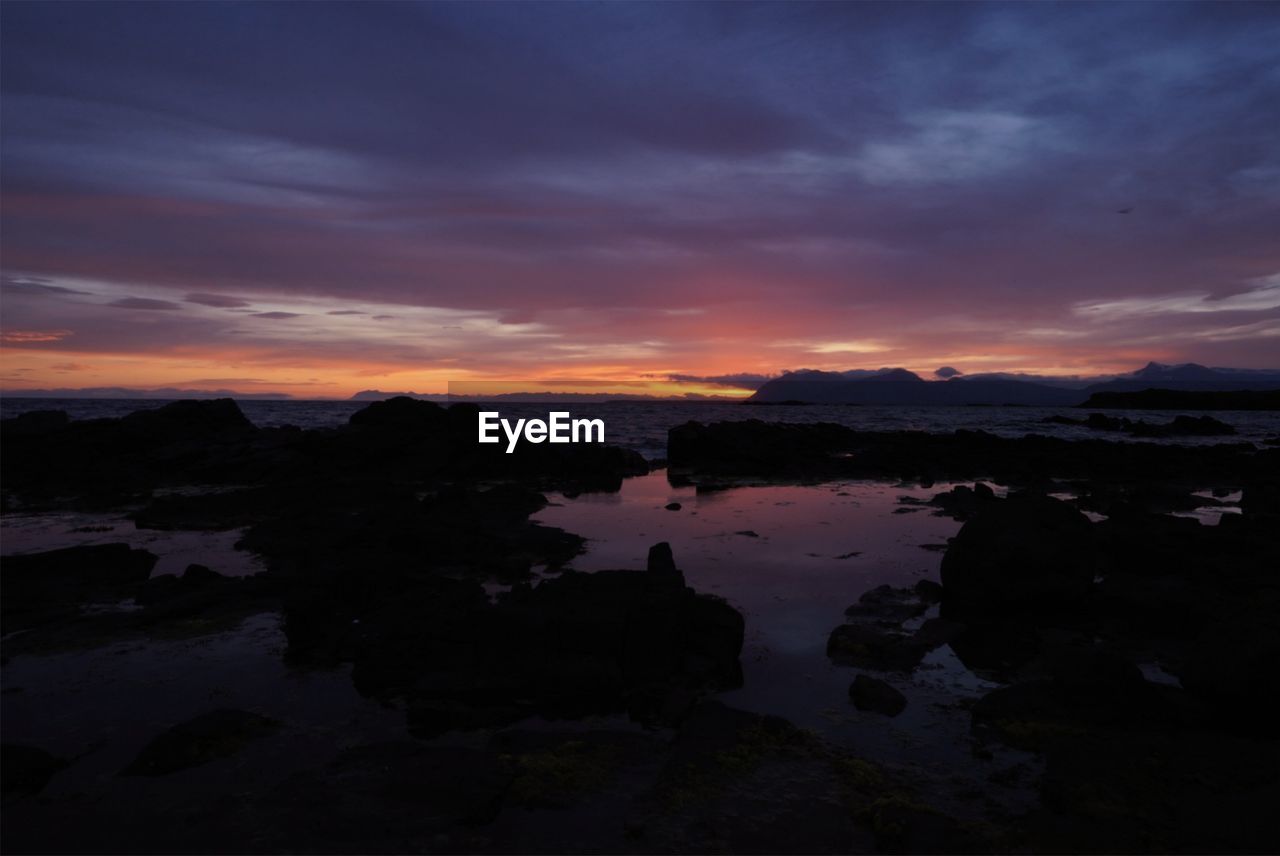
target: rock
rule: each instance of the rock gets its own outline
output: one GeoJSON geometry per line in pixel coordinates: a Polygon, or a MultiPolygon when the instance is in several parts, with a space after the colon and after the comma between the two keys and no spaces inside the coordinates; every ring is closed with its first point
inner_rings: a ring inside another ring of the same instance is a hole
{"type": "Polygon", "coordinates": [[[81,604],[97,601],[116,601],[124,599],[139,591],[147,581],[158,557],[148,551],[130,548],[125,542],[93,546],[80,546],[44,552],[5,557],[0,575],[3,580],[3,597],[0,604],[7,632],[76,618],[81,604]]]}
{"type": "Polygon", "coordinates": [[[192,563],[188,565],[184,571],[181,578],[184,581],[193,583],[210,582],[219,582],[228,578],[216,572],[204,565],[192,563]]]}
{"type": "Polygon", "coordinates": [[[887,682],[862,674],[858,674],[849,688],[849,695],[858,710],[880,713],[894,718],[903,711],[907,704],[906,697],[887,682]]]}
{"type": "Polygon", "coordinates": [[[972,488],[965,485],[958,485],[950,491],[936,494],[928,503],[941,509],[940,513],[960,520],[966,520],[997,499],[991,487],[981,482],[976,482],[972,488]]]}
{"type": "Polygon", "coordinates": [[[131,548],[127,543],[112,543],[103,545],[69,547],[45,552],[6,556],[4,560],[3,576],[7,596],[12,596],[14,589],[63,590],[97,590],[118,588],[145,582],[159,557],[145,550],[131,548]]]}
{"type": "Polygon", "coordinates": [[[1265,733],[1273,733],[1274,721],[1268,724],[1280,702],[1280,685],[1273,679],[1276,663],[1280,661],[1280,626],[1276,622],[1276,597],[1272,595],[1240,609],[1225,620],[1209,622],[1201,631],[1178,674],[1188,691],[1214,705],[1221,715],[1237,722],[1242,726],[1260,725],[1265,733]]]}
{"type": "Polygon", "coordinates": [[[1170,434],[1176,436],[1229,436],[1237,433],[1235,427],[1207,415],[1196,417],[1180,415],[1174,418],[1167,428],[1170,434]]]}
{"type": "Polygon", "coordinates": [[[185,443],[195,440],[205,440],[250,435],[257,431],[232,398],[207,400],[180,400],[152,409],[136,411],[121,418],[118,423],[125,432],[156,446],[169,443],[185,443]]]}
{"type": "Polygon", "coordinates": [[[651,572],[662,572],[669,573],[678,572],[669,542],[660,542],[649,549],[647,561],[647,570],[651,572]]]}
{"type": "Polygon", "coordinates": [[[54,774],[67,766],[67,762],[37,747],[12,743],[4,743],[0,748],[0,788],[6,796],[15,795],[29,796],[40,792],[47,784],[54,774]]]}
{"type": "Polygon", "coordinates": [[[914,587],[915,592],[920,599],[926,603],[939,603],[943,598],[943,589],[940,583],[929,580],[919,580],[914,587]]]}
{"type": "Polygon", "coordinates": [[[419,439],[424,441],[445,433],[450,429],[449,417],[444,408],[433,402],[415,399],[405,396],[398,396],[386,400],[374,402],[353,414],[348,421],[352,427],[374,431],[397,434],[417,434],[419,439]]]}
{"type": "Polygon", "coordinates": [[[422,582],[360,616],[358,625],[347,625],[355,685],[361,692],[383,698],[403,697],[412,700],[415,731],[425,734],[444,729],[499,724],[537,713],[560,717],[628,710],[659,712],[662,706],[632,701],[636,693],[655,699],[675,689],[728,688],[742,681],[738,659],[744,638],[743,616],[718,598],[697,594],[687,587],[666,544],[654,545],[647,571],[566,572],[532,586],[518,586],[494,605],[475,581],[437,579],[422,582]]]}
{"type": "Polygon", "coordinates": [[[56,432],[66,427],[70,422],[67,412],[58,410],[37,410],[29,411],[11,419],[3,420],[3,431],[8,436],[26,436],[47,434],[56,432]]]}
{"type": "Polygon", "coordinates": [[[429,818],[470,825],[485,824],[495,820],[514,777],[513,765],[492,751],[459,746],[425,746],[419,743],[392,742],[362,746],[345,750],[325,771],[325,778],[336,788],[369,792],[379,799],[429,818]]]}
{"type": "Polygon", "coordinates": [[[886,584],[864,593],[857,603],[844,610],[847,617],[874,620],[885,624],[898,625],[905,621],[923,614],[929,608],[920,598],[914,589],[895,589],[886,584]]]}
{"type": "Polygon", "coordinates": [[[678,502],[671,502],[664,506],[665,510],[674,511],[678,511],[682,509],[682,504],[678,502]]]}
{"type": "Polygon", "coordinates": [[[154,776],[165,775],[235,754],[248,742],[270,734],[279,725],[275,721],[260,715],[240,710],[222,709],[207,713],[174,726],[151,741],[120,774],[154,776]]]}
{"type": "Polygon", "coordinates": [[[1274,810],[1280,779],[1280,754],[1274,740],[1246,740],[1196,729],[1177,733],[1123,731],[1091,734],[1065,739],[1049,750],[1041,787],[1042,807],[1029,818],[1030,851],[1075,853],[1176,851],[1190,853],[1262,853],[1275,851],[1275,829],[1267,820],[1274,810]]]}
{"type": "Polygon", "coordinates": [[[836,627],[829,636],[826,653],[835,663],[880,671],[892,671],[909,672],[918,666],[928,650],[910,635],[861,624],[846,624],[836,627]]]}
{"type": "Polygon", "coordinates": [[[1171,731],[1202,724],[1203,710],[1182,689],[1147,682],[1137,667],[1110,651],[1091,649],[1063,649],[1048,657],[1052,678],[1031,680],[991,691],[970,709],[974,724],[992,727],[1000,738],[1017,747],[1041,751],[1073,738],[1114,730],[1171,731]]]}
{"type": "Polygon", "coordinates": [[[951,541],[941,564],[944,606],[966,612],[999,612],[1014,608],[1055,609],[1077,603],[1089,593],[1098,565],[1091,524],[1080,512],[1060,501],[1042,496],[1019,494],[991,505],[966,523],[951,541]]]}

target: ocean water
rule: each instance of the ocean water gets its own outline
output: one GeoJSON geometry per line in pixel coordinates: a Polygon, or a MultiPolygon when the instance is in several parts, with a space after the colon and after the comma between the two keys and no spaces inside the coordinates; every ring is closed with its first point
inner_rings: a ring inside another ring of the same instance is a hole
{"type": "MultiPolygon", "coordinates": [[[[861,430],[916,430],[938,432],[981,430],[1002,436],[1018,437],[1033,433],[1070,439],[1096,438],[1193,445],[1240,441],[1260,442],[1280,435],[1280,413],[1251,411],[1213,411],[1212,416],[1236,427],[1238,434],[1230,437],[1132,438],[1122,434],[1043,422],[1053,414],[1082,419],[1088,411],[1058,407],[935,407],[811,405],[748,406],[739,404],[692,402],[621,402],[569,404],[496,403],[491,406],[506,418],[545,418],[549,410],[568,410],[575,417],[602,418],[606,425],[606,442],[634,449],[650,460],[665,458],[667,430],[691,420],[706,422],[752,419],[799,423],[830,422],[861,430]]],[[[237,402],[248,418],[260,427],[294,425],[304,428],[338,427],[369,402],[245,399],[237,402]]],[[[0,417],[8,418],[33,410],[56,409],[65,411],[74,419],[117,417],[134,411],[162,406],[168,400],[60,399],[0,398],[0,417]]],[[[1165,424],[1184,411],[1147,411],[1107,410],[1108,415],[1165,424]]]]}

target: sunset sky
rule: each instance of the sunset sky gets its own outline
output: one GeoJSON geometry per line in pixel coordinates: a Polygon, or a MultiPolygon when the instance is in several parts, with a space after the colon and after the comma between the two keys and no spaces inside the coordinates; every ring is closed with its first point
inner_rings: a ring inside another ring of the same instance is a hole
{"type": "Polygon", "coordinates": [[[680,379],[676,390],[723,391],[713,379],[802,368],[908,367],[1087,375],[1131,370],[1150,360],[1256,368],[1280,368],[1280,5],[1264,3],[1063,5],[687,4],[32,4],[2,3],[2,260],[0,388],[171,387],[345,397],[362,388],[440,392],[451,379],[680,379]]]}

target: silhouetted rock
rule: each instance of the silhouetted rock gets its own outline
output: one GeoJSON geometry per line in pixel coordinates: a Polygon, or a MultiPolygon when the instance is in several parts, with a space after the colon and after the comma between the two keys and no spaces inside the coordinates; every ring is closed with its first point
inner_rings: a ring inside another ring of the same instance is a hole
{"type": "Polygon", "coordinates": [[[263,737],[272,732],[278,724],[269,718],[241,710],[223,709],[206,713],[174,726],[151,741],[123,771],[121,775],[139,775],[154,776],[165,775],[235,754],[249,741],[263,737]]]}
{"type": "Polygon", "coordinates": [[[651,572],[678,573],[671,548],[669,542],[662,542],[652,546],[649,550],[647,560],[647,570],[651,572]]]}
{"type": "Polygon", "coordinates": [[[719,599],[688,590],[667,548],[655,544],[650,571],[567,572],[532,586],[519,585],[493,605],[476,582],[437,579],[400,587],[358,613],[358,624],[331,614],[328,603],[292,601],[288,608],[290,638],[341,627],[350,635],[338,648],[350,650],[356,687],[368,695],[410,698],[411,725],[419,733],[429,734],[453,728],[501,724],[538,712],[555,717],[627,710],[631,694],[662,688],[735,687],[741,680],[738,659],[745,629],[741,614],[719,599]]]}
{"type": "Polygon", "coordinates": [[[1059,415],[1053,415],[1041,420],[1046,423],[1085,427],[1093,430],[1119,432],[1139,437],[1218,436],[1235,435],[1235,427],[1208,416],[1193,417],[1180,414],[1167,424],[1155,424],[1140,420],[1135,421],[1124,417],[1114,417],[1099,413],[1090,413],[1085,420],[1077,420],[1059,415]]]}
{"type": "Polygon", "coordinates": [[[158,557],[148,551],[130,548],[126,543],[73,547],[39,553],[5,556],[0,574],[3,590],[0,606],[7,631],[27,629],[52,622],[67,620],[78,614],[81,604],[97,601],[116,601],[129,597],[148,579],[158,557]]]}
{"type": "Polygon", "coordinates": [[[887,682],[866,675],[858,674],[849,688],[849,695],[854,704],[859,710],[879,713],[892,717],[896,716],[904,710],[907,704],[906,697],[887,682]]]}
{"type": "Polygon", "coordinates": [[[154,409],[140,410],[122,417],[119,422],[121,428],[136,438],[156,446],[172,443],[253,435],[257,430],[231,398],[205,400],[185,400],[173,402],[154,409]]]}
{"type": "Polygon", "coordinates": [[[14,418],[3,420],[3,431],[6,436],[26,436],[50,434],[66,428],[70,423],[67,412],[57,410],[35,410],[23,413],[14,418]]]}
{"type": "Polygon", "coordinates": [[[834,629],[828,639],[827,654],[835,663],[880,671],[894,671],[909,672],[917,667],[929,649],[915,639],[913,635],[866,624],[843,624],[834,629]]]}
{"type": "Polygon", "coordinates": [[[38,747],[12,743],[4,743],[0,748],[0,788],[6,796],[22,795],[27,796],[39,793],[56,773],[67,766],[67,762],[38,747]]]}
{"type": "Polygon", "coordinates": [[[857,603],[845,609],[846,617],[868,619],[892,625],[898,625],[905,621],[923,614],[927,608],[916,589],[896,589],[886,584],[864,593],[857,603]]]}
{"type": "Polygon", "coordinates": [[[972,488],[965,485],[958,485],[950,491],[937,494],[928,502],[941,509],[941,513],[959,520],[967,520],[997,498],[991,487],[981,482],[976,482],[972,488]]]}
{"type": "Polygon", "coordinates": [[[145,550],[132,548],[123,542],[101,545],[72,547],[43,552],[6,556],[4,562],[3,577],[7,596],[23,592],[98,592],[131,585],[147,580],[158,557],[145,550]]]}
{"type": "Polygon", "coordinates": [[[1242,389],[1210,391],[1206,390],[1142,389],[1127,391],[1096,391],[1080,406],[1086,408],[1144,409],[1166,410],[1280,410],[1280,390],[1258,390],[1242,389]]]}
{"type": "Polygon", "coordinates": [[[1094,536],[1088,519],[1062,501],[1040,496],[1017,493],[1002,501],[993,503],[967,522],[951,541],[941,565],[944,605],[967,613],[1026,608],[1057,608],[1078,601],[1088,594],[1098,567],[1094,536]]]}
{"type": "Polygon", "coordinates": [[[352,415],[349,420],[350,425],[357,428],[396,434],[417,433],[422,440],[432,439],[449,430],[450,420],[445,409],[432,402],[401,396],[379,401],[375,401],[352,415]]]}

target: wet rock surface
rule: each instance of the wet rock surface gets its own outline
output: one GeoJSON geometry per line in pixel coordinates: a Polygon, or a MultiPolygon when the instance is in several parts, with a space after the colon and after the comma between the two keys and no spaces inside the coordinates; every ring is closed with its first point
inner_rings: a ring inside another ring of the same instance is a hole
{"type": "Polygon", "coordinates": [[[246,711],[223,709],[210,712],[174,726],[151,741],[120,774],[128,776],[163,776],[235,754],[249,741],[265,736],[278,726],[272,719],[246,711]]]}
{"type": "Polygon", "coordinates": [[[38,747],[4,742],[0,747],[0,788],[5,798],[29,796],[39,793],[56,773],[67,766],[67,762],[38,747]]]}
{"type": "Polygon", "coordinates": [[[1209,437],[1235,435],[1236,429],[1232,426],[1206,414],[1198,417],[1179,415],[1167,424],[1150,423],[1144,420],[1132,420],[1126,417],[1115,417],[1100,413],[1092,413],[1083,420],[1057,415],[1046,417],[1044,423],[1077,426],[1099,431],[1121,432],[1136,437],[1209,437]]]}
{"type": "Polygon", "coordinates": [[[892,717],[901,713],[907,705],[907,698],[887,682],[865,675],[858,675],[850,686],[849,693],[851,699],[859,710],[875,712],[892,717]]]}
{"type": "MultiPolygon", "coordinates": [[[[670,543],[653,544],[643,570],[562,571],[583,546],[579,536],[530,521],[549,492],[606,491],[646,466],[632,454],[605,447],[520,447],[512,457],[474,446],[475,409],[398,399],[367,407],[340,430],[254,429],[229,402],[188,402],[124,419],[76,423],[46,411],[3,423],[5,509],[106,508],[125,510],[144,531],[243,531],[238,544],[264,559],[264,574],[226,578],[214,562],[152,579],[156,555],[116,543],[4,559],[5,658],[29,658],[134,639],[199,632],[268,609],[283,616],[282,656],[294,669],[350,669],[350,684],[403,722],[397,740],[365,741],[336,720],[317,729],[210,699],[157,725],[109,773],[126,795],[116,802],[59,785],[88,759],[37,740],[4,748],[7,849],[28,852],[1274,852],[1266,810],[1280,796],[1276,736],[1280,537],[1280,450],[1230,443],[1192,449],[1098,440],[1004,439],[980,433],[857,432],[824,425],[688,425],[671,432],[672,476],[712,490],[739,478],[985,479],[939,492],[919,506],[964,523],[943,549],[942,582],[870,588],[828,635],[827,656],[849,676],[848,716],[901,728],[926,708],[912,679],[952,654],[984,684],[947,713],[972,725],[973,753],[1026,752],[1043,766],[1022,785],[1037,795],[1031,811],[962,817],[899,770],[877,766],[781,719],[731,708],[708,697],[738,684],[747,621],[725,601],[689,588],[670,543]],[[327,747],[299,768],[276,772],[267,759],[292,744],[327,747]],[[1173,516],[1203,507],[1230,509],[1215,525],[1173,516]]],[[[767,549],[771,533],[727,527],[734,540],[767,549]]]]}

